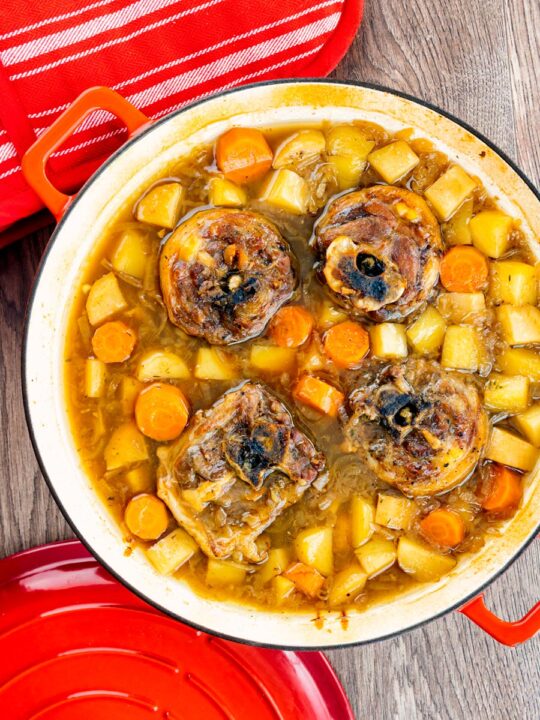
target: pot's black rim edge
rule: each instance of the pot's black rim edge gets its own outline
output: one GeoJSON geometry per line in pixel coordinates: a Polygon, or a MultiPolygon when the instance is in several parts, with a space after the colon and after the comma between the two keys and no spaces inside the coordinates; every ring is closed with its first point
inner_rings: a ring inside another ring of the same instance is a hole
{"type": "Polygon", "coordinates": [[[252,88],[286,84],[329,84],[360,87],[395,95],[425,107],[445,117],[469,132],[498,154],[523,181],[540,201],[540,192],[512,160],[492,142],[469,125],[451,114],[428,102],[409,94],[376,84],[320,78],[305,78],[301,79],[283,79],[275,81],[263,81],[216,93],[185,106],[153,123],[129,140],[110,156],[82,187],[53,232],[39,265],[28,300],[21,356],[23,402],[26,420],[32,445],[42,474],[55,501],[71,529],[84,546],[114,578],[147,603],[169,616],[195,629],[220,638],[247,645],[279,650],[306,652],[326,651],[361,646],[394,638],[415,630],[460,608],[494,582],[521,556],[540,530],[540,523],[509,560],[487,580],[466,596],[438,613],[400,630],[368,640],[310,646],[295,646],[258,642],[208,629],[164,607],[130,584],[101,557],[81,534],[60,499],[46,470],[37,443],[31,419],[28,394],[27,363],[27,350],[29,330],[29,319],[33,309],[36,292],[46,261],[58,234],[66,220],[86,190],[109,166],[113,161],[129,147],[157,127],[187,110],[219,97],[230,95],[252,88]]]}

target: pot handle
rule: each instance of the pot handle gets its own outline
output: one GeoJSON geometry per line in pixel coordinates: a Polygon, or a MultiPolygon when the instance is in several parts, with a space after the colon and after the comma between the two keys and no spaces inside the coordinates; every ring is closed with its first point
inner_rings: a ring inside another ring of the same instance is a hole
{"type": "Polygon", "coordinates": [[[500,643],[512,647],[532,638],[540,629],[540,601],[521,619],[514,622],[505,621],[495,615],[485,606],[483,593],[482,593],[461,607],[459,611],[500,643]]]}
{"type": "Polygon", "coordinates": [[[143,126],[152,121],[113,89],[101,86],[96,86],[83,91],[26,152],[22,159],[22,170],[27,182],[59,221],[75,196],[66,194],[55,188],[47,176],[46,167],[49,157],[69,136],[85,117],[95,110],[105,110],[116,116],[125,123],[130,136],[143,126]]]}

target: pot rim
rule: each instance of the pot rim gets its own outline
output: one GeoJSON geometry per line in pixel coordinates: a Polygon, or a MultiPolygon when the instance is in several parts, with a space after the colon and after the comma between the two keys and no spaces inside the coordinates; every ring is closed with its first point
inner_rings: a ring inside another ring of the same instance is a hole
{"type": "Polygon", "coordinates": [[[21,357],[21,374],[24,412],[32,446],[41,472],[51,494],[69,526],[84,546],[112,576],[145,602],[171,617],[191,627],[214,636],[251,646],[298,651],[319,651],[356,647],[386,640],[399,636],[421,627],[458,609],[477,596],[503,574],[524,552],[540,531],[540,520],[530,535],[520,545],[516,552],[487,579],[459,600],[438,612],[406,627],[374,638],[341,643],[326,643],[306,646],[277,643],[259,642],[214,630],[188,619],[153,600],[144,592],[135,587],[118,572],[93,548],[80,531],[61,500],[47,471],[39,449],[33,426],[29,400],[28,361],[27,355],[31,317],[33,313],[37,289],[50,252],[66,220],[86,191],[126,149],[144,138],[146,134],[177,116],[193,108],[213,100],[255,88],[280,85],[327,84],[357,87],[390,94],[424,107],[446,118],[471,134],[486,145],[500,157],[528,187],[540,203],[540,191],[517,165],[495,144],[471,126],[454,115],[427,101],[410,94],[381,85],[352,80],[341,80],[325,78],[293,78],[291,79],[267,80],[217,92],[188,104],[156,121],[151,121],[107,158],[82,186],[65,211],[50,237],[46,248],[40,260],[27,303],[21,357]]]}

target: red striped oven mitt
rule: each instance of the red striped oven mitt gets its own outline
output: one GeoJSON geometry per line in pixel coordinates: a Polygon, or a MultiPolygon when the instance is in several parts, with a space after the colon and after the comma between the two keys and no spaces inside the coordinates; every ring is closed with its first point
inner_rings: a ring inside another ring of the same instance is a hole
{"type": "MultiPolygon", "coordinates": [[[[25,182],[20,165],[22,154],[83,89],[96,85],[107,85],[117,90],[151,118],[158,118],[206,94],[262,79],[325,75],[335,67],[353,38],[361,18],[362,0],[183,0],[44,0],[3,0],[0,15],[0,246],[31,228],[28,223],[13,225],[43,208],[41,202],[25,182]]],[[[50,158],[49,171],[54,183],[64,191],[74,191],[121,142],[125,129],[109,115],[95,113],[84,121],[66,144],[50,158]]]]}

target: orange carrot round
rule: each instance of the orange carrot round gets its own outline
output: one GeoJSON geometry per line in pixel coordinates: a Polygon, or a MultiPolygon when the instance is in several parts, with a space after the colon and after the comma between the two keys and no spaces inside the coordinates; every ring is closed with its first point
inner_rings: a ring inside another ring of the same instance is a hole
{"type": "Polygon", "coordinates": [[[465,527],[462,519],[458,514],[446,509],[438,509],[433,511],[421,520],[420,525],[422,534],[431,542],[442,547],[452,548],[458,545],[463,541],[465,533],[465,527]]]}
{"type": "Polygon", "coordinates": [[[357,323],[350,321],[345,321],[330,328],[326,333],[324,337],[324,348],[326,353],[334,363],[336,365],[341,368],[353,368],[359,365],[368,352],[370,345],[369,334],[363,326],[357,323]]]}
{"type": "Polygon", "coordinates": [[[92,346],[94,353],[98,359],[105,363],[118,363],[127,360],[131,355],[135,346],[137,337],[135,331],[122,321],[111,321],[105,323],[95,330],[92,340],[92,346]]]}
{"type": "Polygon", "coordinates": [[[300,306],[285,306],[278,311],[272,320],[269,329],[269,335],[278,346],[294,348],[298,347],[305,343],[310,337],[313,327],[313,319],[310,313],[304,308],[300,306]]]}
{"type": "Polygon", "coordinates": [[[468,246],[455,246],[446,253],[440,264],[440,279],[443,286],[448,292],[473,292],[482,289],[487,280],[489,270],[488,263],[484,255],[475,248],[468,246]]]}
{"type": "Polygon", "coordinates": [[[253,181],[262,177],[272,167],[273,153],[264,136],[259,130],[247,128],[233,128],[218,138],[216,145],[216,158],[217,166],[229,180],[241,184],[253,181]]]}
{"type": "Polygon", "coordinates": [[[143,434],[157,441],[166,441],[174,439],[182,432],[186,425],[189,417],[189,407],[188,402],[180,389],[173,385],[157,382],[146,387],[139,393],[135,405],[135,417],[137,425],[143,434]]]}
{"type": "Polygon", "coordinates": [[[481,504],[483,509],[489,512],[499,514],[508,512],[514,509],[518,506],[522,496],[521,475],[515,471],[505,466],[493,462],[489,467],[487,475],[481,489],[481,504]]]}
{"type": "Polygon", "coordinates": [[[293,395],[296,400],[332,417],[336,417],[340,408],[344,401],[344,394],[331,385],[313,376],[305,375],[300,378],[293,391],[293,395]]]}
{"type": "Polygon", "coordinates": [[[140,538],[146,540],[154,540],[158,538],[166,531],[169,521],[167,510],[165,505],[157,496],[147,493],[143,493],[132,498],[126,507],[124,515],[124,520],[130,532],[140,538]]]}

